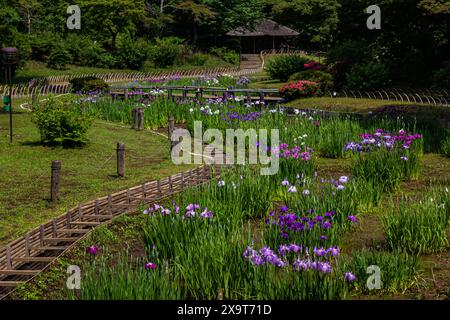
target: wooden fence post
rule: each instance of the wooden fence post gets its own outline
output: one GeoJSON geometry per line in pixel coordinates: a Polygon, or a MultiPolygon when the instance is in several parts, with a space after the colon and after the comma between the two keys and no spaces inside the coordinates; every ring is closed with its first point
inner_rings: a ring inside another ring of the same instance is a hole
{"type": "Polygon", "coordinates": [[[57,160],[53,161],[52,160],[51,171],[51,201],[54,201],[59,200],[59,194],[60,178],[61,162],[57,160]]]}
{"type": "Polygon", "coordinates": [[[225,89],[227,90],[223,92],[223,99],[225,102],[228,98],[228,89],[225,89]]]}
{"type": "Polygon", "coordinates": [[[246,96],[247,104],[250,106],[252,102],[251,93],[249,92],[247,92],[246,96]]]}
{"type": "Polygon", "coordinates": [[[34,107],[36,104],[36,96],[33,92],[31,99],[32,97],[32,106],[34,107]]]}
{"type": "Polygon", "coordinates": [[[187,100],[187,89],[185,85],[182,92],[182,100],[185,101],[187,100]]]}
{"type": "Polygon", "coordinates": [[[129,91],[127,87],[124,91],[124,99],[125,101],[128,100],[129,95],[129,91]]]}
{"type": "Polygon", "coordinates": [[[265,96],[264,92],[261,91],[260,94],[260,101],[261,107],[262,109],[262,104],[265,104],[265,96]]]}
{"type": "Polygon", "coordinates": [[[117,173],[119,177],[124,177],[125,169],[125,145],[122,143],[117,143],[117,173]]]}
{"type": "Polygon", "coordinates": [[[171,152],[175,144],[172,140],[172,135],[174,131],[175,126],[174,122],[174,118],[171,114],[169,117],[168,124],[168,135],[170,146],[171,152]]]}
{"type": "Polygon", "coordinates": [[[139,120],[139,130],[143,130],[144,128],[144,112],[143,108],[139,108],[138,110],[139,120]]]}

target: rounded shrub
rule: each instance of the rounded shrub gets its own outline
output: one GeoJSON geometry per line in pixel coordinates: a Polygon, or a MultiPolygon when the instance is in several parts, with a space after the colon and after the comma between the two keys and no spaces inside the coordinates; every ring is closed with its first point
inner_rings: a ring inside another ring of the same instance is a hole
{"type": "Polygon", "coordinates": [[[98,43],[94,42],[90,42],[88,45],[81,50],[79,60],[80,65],[88,66],[93,67],[101,67],[101,63],[102,57],[105,51],[98,43]]]}
{"type": "Polygon", "coordinates": [[[149,48],[149,53],[150,59],[154,63],[156,67],[160,67],[163,68],[174,65],[183,60],[189,48],[184,44],[184,40],[180,38],[176,37],[167,37],[165,38],[157,38],[155,44],[149,48]]]}
{"type": "Polygon", "coordinates": [[[58,99],[49,98],[47,101],[39,104],[33,108],[32,120],[37,126],[39,130],[41,138],[41,142],[45,145],[60,145],[66,147],[78,147],[88,143],[87,132],[93,123],[94,118],[86,112],[81,104],[72,99],[66,101],[58,99]]]}
{"type": "Polygon", "coordinates": [[[347,75],[346,79],[347,87],[351,89],[362,90],[376,89],[384,87],[390,83],[390,79],[389,70],[386,65],[372,62],[367,64],[358,64],[353,66],[350,71],[347,75]]]}
{"type": "Polygon", "coordinates": [[[47,66],[53,69],[62,70],[66,69],[67,65],[71,63],[72,63],[73,59],[72,55],[69,52],[69,51],[64,48],[56,48],[54,49],[53,49],[48,58],[47,66]]]}
{"type": "Polygon", "coordinates": [[[118,68],[125,69],[125,68],[137,70],[141,69],[146,61],[149,55],[150,47],[146,41],[134,41],[129,33],[125,33],[121,38],[119,42],[118,48],[114,54],[114,58],[117,57],[117,61],[115,63],[118,68]]]}
{"type": "Polygon", "coordinates": [[[214,47],[210,49],[210,53],[216,56],[222,60],[228,63],[233,64],[238,64],[240,60],[239,54],[235,51],[227,48],[225,47],[214,47]]]}
{"type": "Polygon", "coordinates": [[[187,62],[191,65],[196,66],[203,66],[207,63],[210,58],[210,56],[206,54],[200,53],[195,53],[189,57],[187,62]]]}
{"type": "Polygon", "coordinates": [[[332,90],[333,86],[334,86],[333,77],[332,75],[328,73],[323,71],[310,70],[306,70],[304,71],[298,72],[292,75],[289,79],[291,82],[303,80],[307,80],[318,83],[319,86],[322,93],[326,93],[328,91],[332,90]]]}
{"type": "Polygon", "coordinates": [[[290,76],[297,72],[305,70],[305,66],[310,60],[306,58],[298,55],[281,55],[283,56],[278,56],[267,63],[266,69],[272,79],[275,79],[284,82],[288,80],[290,76]]]}
{"type": "Polygon", "coordinates": [[[446,89],[450,88],[450,61],[447,61],[442,68],[438,70],[433,73],[433,85],[432,83],[433,88],[440,89],[446,89]]]}
{"type": "Polygon", "coordinates": [[[311,97],[319,95],[320,91],[318,83],[310,81],[304,80],[296,82],[292,82],[283,86],[279,91],[282,96],[287,100],[291,100],[299,98],[311,97]]]}
{"type": "Polygon", "coordinates": [[[89,76],[90,77],[74,78],[70,80],[70,81],[72,88],[72,92],[77,93],[101,92],[109,92],[109,85],[103,80],[95,77],[89,76]]]}

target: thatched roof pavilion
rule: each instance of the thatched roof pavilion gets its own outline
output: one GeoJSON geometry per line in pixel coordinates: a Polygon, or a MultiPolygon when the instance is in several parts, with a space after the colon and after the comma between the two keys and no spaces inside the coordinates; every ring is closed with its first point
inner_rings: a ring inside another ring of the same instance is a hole
{"type": "Polygon", "coordinates": [[[248,29],[239,27],[225,34],[234,37],[240,37],[241,43],[242,51],[246,53],[257,53],[262,50],[267,49],[275,50],[283,45],[286,38],[291,37],[295,37],[299,35],[298,32],[269,19],[265,19],[260,22],[252,29],[248,29]]]}

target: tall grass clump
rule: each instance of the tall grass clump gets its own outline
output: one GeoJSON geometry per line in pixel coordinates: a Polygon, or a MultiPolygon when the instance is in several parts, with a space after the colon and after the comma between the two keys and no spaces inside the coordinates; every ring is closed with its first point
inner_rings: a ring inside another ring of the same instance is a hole
{"type": "Polygon", "coordinates": [[[350,142],[345,145],[344,150],[351,153],[352,160],[350,167],[352,173],[354,177],[363,178],[386,191],[392,190],[398,187],[401,181],[413,179],[417,179],[420,173],[421,157],[423,153],[423,145],[421,140],[422,136],[418,134],[407,134],[404,130],[400,130],[397,134],[392,134],[379,129],[375,133],[363,134],[361,142],[350,142]]]}
{"type": "Polygon", "coordinates": [[[358,136],[361,132],[361,128],[357,122],[349,119],[332,118],[327,120],[322,121],[319,127],[319,139],[318,148],[320,152],[324,157],[333,158],[344,158],[346,154],[342,146],[349,141],[353,141],[358,138],[358,136]]]}
{"type": "Polygon", "coordinates": [[[383,225],[387,242],[392,249],[401,249],[414,254],[425,254],[442,251],[448,246],[447,229],[449,222],[449,217],[448,210],[442,204],[428,198],[422,203],[415,203],[405,197],[398,206],[391,208],[383,218],[383,225]]]}
{"type": "Polygon", "coordinates": [[[159,265],[154,270],[148,267],[147,261],[141,258],[131,258],[126,253],[116,256],[106,255],[98,256],[90,263],[83,268],[83,277],[81,283],[81,289],[78,293],[72,290],[67,290],[68,299],[95,300],[178,300],[186,297],[182,287],[178,285],[178,282],[167,266],[159,265]]]}
{"type": "Polygon", "coordinates": [[[356,278],[354,283],[357,291],[364,294],[386,292],[394,293],[399,292],[403,292],[415,284],[415,275],[418,261],[417,256],[395,251],[393,252],[371,251],[365,249],[351,253],[351,257],[342,258],[339,262],[339,267],[343,270],[352,270],[356,278]],[[369,266],[374,266],[379,267],[381,273],[380,278],[381,281],[379,290],[370,290],[367,285],[367,281],[370,274],[366,273],[369,266]]]}

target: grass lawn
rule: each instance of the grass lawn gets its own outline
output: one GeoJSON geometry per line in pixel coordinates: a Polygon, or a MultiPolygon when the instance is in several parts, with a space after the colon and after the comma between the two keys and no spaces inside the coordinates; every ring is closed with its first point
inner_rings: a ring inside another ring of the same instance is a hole
{"type": "Polygon", "coordinates": [[[321,109],[321,110],[341,112],[349,112],[362,114],[366,114],[369,112],[374,112],[386,109],[399,109],[403,112],[413,113],[417,112],[422,113],[430,113],[441,112],[450,116],[450,108],[435,106],[434,105],[422,104],[418,105],[413,103],[404,102],[389,100],[363,99],[359,98],[342,98],[320,97],[315,97],[313,98],[305,98],[292,101],[285,105],[288,106],[298,108],[321,109]]]}
{"type": "Polygon", "coordinates": [[[248,88],[253,89],[279,89],[286,83],[282,83],[276,80],[262,80],[264,81],[251,82],[248,86],[248,88]]]}
{"type": "Polygon", "coordinates": [[[113,124],[102,122],[96,122],[89,132],[90,144],[81,149],[50,148],[39,145],[39,134],[28,113],[14,114],[14,143],[9,145],[9,116],[0,113],[0,246],[22,235],[31,229],[61,214],[80,203],[138,185],[144,182],[165,177],[190,168],[186,166],[175,166],[170,159],[168,142],[164,137],[146,131],[138,132],[113,124]],[[60,160],[62,164],[62,171],[60,191],[61,199],[58,203],[49,203],[50,169],[52,160],[60,160]],[[126,145],[126,177],[120,179],[116,175],[116,144],[120,141],[126,145]]]}

